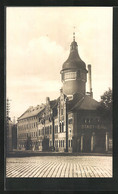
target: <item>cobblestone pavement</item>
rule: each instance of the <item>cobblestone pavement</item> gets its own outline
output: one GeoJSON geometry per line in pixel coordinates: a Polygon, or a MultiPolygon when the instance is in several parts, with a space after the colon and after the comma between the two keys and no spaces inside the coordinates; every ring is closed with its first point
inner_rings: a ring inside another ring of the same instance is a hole
{"type": "Polygon", "coordinates": [[[6,163],[6,177],[22,177],[20,178],[27,177],[48,177],[46,178],[52,177],[59,178],[57,177],[63,178],[63,177],[67,178],[68,177],[73,178],[71,177],[75,178],[80,177],[78,178],[85,177],[90,178],[94,177],[101,178],[112,177],[112,157],[102,156],[36,156],[34,157],[14,158],[7,158],[6,163]]]}

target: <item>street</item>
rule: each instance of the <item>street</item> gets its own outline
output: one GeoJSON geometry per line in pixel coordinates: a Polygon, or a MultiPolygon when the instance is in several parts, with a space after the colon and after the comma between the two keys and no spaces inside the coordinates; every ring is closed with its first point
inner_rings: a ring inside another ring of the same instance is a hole
{"type": "Polygon", "coordinates": [[[6,161],[6,177],[22,177],[20,178],[27,177],[44,177],[51,178],[49,177],[62,178],[87,178],[91,178],[95,177],[100,178],[112,177],[112,157],[110,156],[36,156],[34,157],[13,158],[7,158],[6,161]]]}

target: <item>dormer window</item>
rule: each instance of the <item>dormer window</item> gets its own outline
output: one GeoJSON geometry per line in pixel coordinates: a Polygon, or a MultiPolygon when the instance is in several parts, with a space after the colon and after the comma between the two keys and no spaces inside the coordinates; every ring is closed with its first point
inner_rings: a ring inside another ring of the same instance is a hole
{"type": "Polygon", "coordinates": [[[77,76],[77,73],[75,72],[66,72],[64,78],[65,81],[74,80],[76,80],[77,76]]]}

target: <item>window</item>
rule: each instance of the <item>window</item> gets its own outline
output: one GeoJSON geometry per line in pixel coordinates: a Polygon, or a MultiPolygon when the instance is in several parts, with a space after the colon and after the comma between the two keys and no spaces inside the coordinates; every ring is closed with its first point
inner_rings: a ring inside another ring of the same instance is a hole
{"type": "Polygon", "coordinates": [[[61,131],[61,122],[60,124],[60,133],[61,131]]]}
{"type": "Polygon", "coordinates": [[[63,148],[64,146],[64,139],[63,141],[63,148]]]}
{"type": "Polygon", "coordinates": [[[55,133],[58,133],[58,125],[55,125],[55,133]]]}
{"type": "Polygon", "coordinates": [[[62,121],[62,132],[64,132],[64,123],[62,121]]]}
{"type": "Polygon", "coordinates": [[[75,72],[69,72],[65,73],[65,81],[73,79],[75,80],[77,76],[77,73],[75,72]]]}
{"type": "Polygon", "coordinates": [[[49,134],[49,126],[45,128],[45,133],[48,134],[49,134]]]}
{"type": "Polygon", "coordinates": [[[61,109],[61,115],[63,115],[63,109],[61,109]]]}
{"type": "Polygon", "coordinates": [[[70,118],[68,122],[70,123],[68,124],[72,124],[72,118],[70,118]]]}
{"type": "Polygon", "coordinates": [[[62,139],[61,141],[61,148],[62,146],[62,139]]]}

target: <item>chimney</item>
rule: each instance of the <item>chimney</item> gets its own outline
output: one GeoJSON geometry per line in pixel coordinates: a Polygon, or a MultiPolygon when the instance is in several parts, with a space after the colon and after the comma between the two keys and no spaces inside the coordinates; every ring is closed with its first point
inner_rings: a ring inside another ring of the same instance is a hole
{"type": "Polygon", "coordinates": [[[49,104],[50,100],[50,98],[48,97],[46,97],[46,104],[49,104]]]}
{"type": "Polygon", "coordinates": [[[88,68],[88,77],[89,91],[90,95],[93,99],[92,85],[92,81],[91,72],[91,65],[89,63],[88,68]]]}

